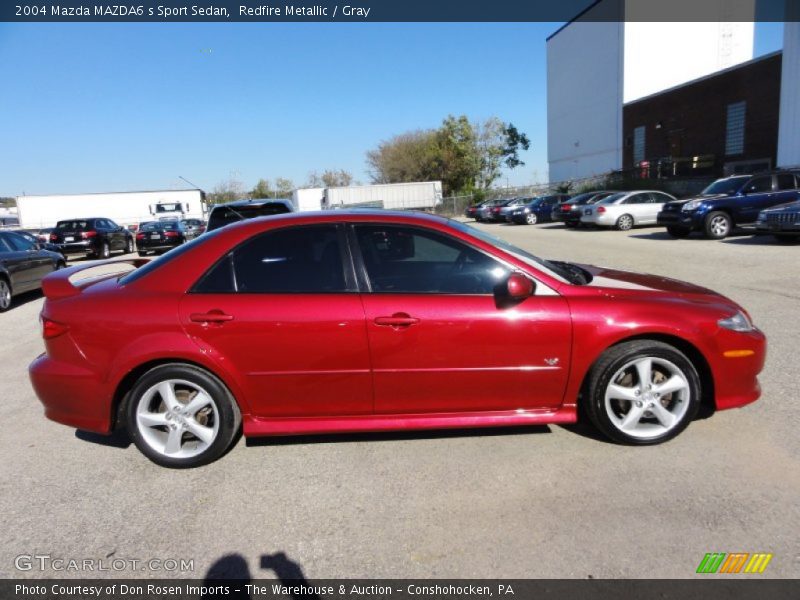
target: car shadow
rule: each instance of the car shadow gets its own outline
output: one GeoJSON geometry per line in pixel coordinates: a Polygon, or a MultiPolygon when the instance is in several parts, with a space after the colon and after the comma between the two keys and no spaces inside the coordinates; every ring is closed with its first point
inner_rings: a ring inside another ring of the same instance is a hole
{"type": "Polygon", "coordinates": [[[26,292],[13,296],[12,303],[8,310],[12,311],[16,308],[35,301],[40,300],[43,296],[41,289],[26,292]]]}
{"type": "Polygon", "coordinates": [[[132,444],[125,431],[115,431],[110,435],[106,435],[80,430],[75,430],[75,437],[82,441],[113,448],[124,449],[128,448],[132,444]]]}
{"type": "Polygon", "coordinates": [[[245,438],[246,447],[293,445],[297,444],[342,443],[363,442],[367,441],[384,442],[471,437],[487,437],[552,433],[549,425],[528,425],[526,426],[513,426],[459,429],[415,430],[380,432],[367,432],[259,437],[245,438]]]}
{"type": "Polygon", "coordinates": [[[777,240],[771,235],[764,234],[764,235],[749,234],[750,237],[729,238],[722,240],[723,243],[741,245],[768,246],[790,246],[797,245],[800,240],[796,241],[792,240],[780,241],[777,240]]]}

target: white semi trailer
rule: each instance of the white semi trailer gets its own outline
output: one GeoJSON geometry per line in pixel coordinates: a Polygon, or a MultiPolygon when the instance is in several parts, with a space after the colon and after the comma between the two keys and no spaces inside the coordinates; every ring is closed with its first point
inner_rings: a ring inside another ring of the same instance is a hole
{"type": "Polygon", "coordinates": [[[20,228],[31,229],[53,227],[58,221],[73,218],[107,217],[122,226],[136,226],[141,222],[172,218],[182,218],[206,219],[207,209],[204,191],[197,189],[189,190],[174,190],[56,195],[21,196],[16,198],[20,228]]]}
{"type": "Polygon", "coordinates": [[[323,208],[375,207],[398,210],[409,209],[433,209],[442,202],[442,185],[440,181],[430,182],[416,182],[328,188],[325,191],[325,198],[323,202],[323,208]]]}

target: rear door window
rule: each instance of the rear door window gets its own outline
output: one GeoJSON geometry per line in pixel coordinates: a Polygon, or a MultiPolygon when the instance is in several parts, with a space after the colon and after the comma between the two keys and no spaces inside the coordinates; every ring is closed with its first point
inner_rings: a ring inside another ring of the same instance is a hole
{"type": "Polygon", "coordinates": [[[797,188],[796,182],[795,175],[790,173],[786,173],[777,175],[777,190],[792,190],[797,188]]]}
{"type": "Polygon", "coordinates": [[[772,176],[764,176],[762,177],[756,177],[752,179],[750,183],[747,184],[744,191],[747,193],[760,193],[772,191],[772,176]]]}

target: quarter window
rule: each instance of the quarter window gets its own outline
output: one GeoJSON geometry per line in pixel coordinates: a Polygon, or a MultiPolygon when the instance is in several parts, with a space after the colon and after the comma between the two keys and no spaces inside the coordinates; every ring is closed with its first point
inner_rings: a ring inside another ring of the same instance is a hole
{"type": "Polygon", "coordinates": [[[379,225],[357,225],[354,230],[373,293],[453,294],[493,294],[497,285],[505,280],[510,270],[499,262],[474,248],[448,236],[419,228],[379,225]]]}
{"type": "Polygon", "coordinates": [[[796,189],[795,178],[793,174],[789,173],[786,173],[777,175],[777,186],[778,190],[791,190],[796,189]]]}
{"type": "Polygon", "coordinates": [[[205,275],[195,288],[194,292],[205,293],[332,293],[349,291],[346,286],[338,230],[334,225],[326,226],[296,227],[267,232],[250,239],[227,255],[205,275]]]}

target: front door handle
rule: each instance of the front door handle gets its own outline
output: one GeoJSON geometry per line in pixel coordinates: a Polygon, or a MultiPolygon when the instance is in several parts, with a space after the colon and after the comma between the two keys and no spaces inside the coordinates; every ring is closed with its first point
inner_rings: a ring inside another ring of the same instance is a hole
{"type": "Polygon", "coordinates": [[[234,317],[219,310],[214,310],[204,313],[194,313],[190,314],[190,319],[192,322],[205,323],[222,323],[232,321],[234,317]]]}
{"type": "Polygon", "coordinates": [[[374,319],[374,323],[380,326],[403,327],[407,327],[418,323],[420,319],[412,317],[405,313],[395,313],[393,316],[387,316],[377,317],[374,319]]]}

